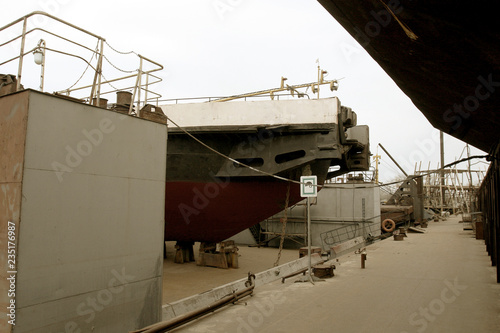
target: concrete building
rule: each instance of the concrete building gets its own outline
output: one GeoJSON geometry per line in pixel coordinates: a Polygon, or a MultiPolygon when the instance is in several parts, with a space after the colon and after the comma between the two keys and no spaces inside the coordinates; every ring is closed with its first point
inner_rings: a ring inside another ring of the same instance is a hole
{"type": "Polygon", "coordinates": [[[25,90],[0,97],[0,265],[2,269],[0,273],[0,305],[4,313],[0,320],[0,332],[123,332],[142,327],[160,320],[161,305],[166,153],[167,130],[165,125],[30,90],[25,90]]]}

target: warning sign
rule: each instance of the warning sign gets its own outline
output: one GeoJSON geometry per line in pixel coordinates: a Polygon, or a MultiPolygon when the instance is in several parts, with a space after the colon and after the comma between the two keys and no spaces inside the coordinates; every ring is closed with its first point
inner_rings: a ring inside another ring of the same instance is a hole
{"type": "Polygon", "coordinates": [[[301,182],[300,187],[300,193],[301,197],[316,197],[317,195],[317,176],[301,176],[300,181],[301,182]]]}

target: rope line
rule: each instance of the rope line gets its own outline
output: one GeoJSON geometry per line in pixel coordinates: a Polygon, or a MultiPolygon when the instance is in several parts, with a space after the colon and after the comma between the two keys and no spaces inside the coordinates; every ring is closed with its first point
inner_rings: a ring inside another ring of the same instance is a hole
{"type": "MultiPolygon", "coordinates": [[[[169,121],[180,130],[194,140],[206,148],[218,155],[238,165],[249,169],[256,172],[273,178],[291,183],[307,185],[299,181],[276,175],[270,173],[265,171],[260,170],[241,162],[234,159],[220,152],[209,146],[172,120],[171,118],[167,116],[168,121],[169,121]]],[[[382,184],[375,184],[368,186],[360,186],[356,188],[364,188],[383,187],[388,186],[395,185],[407,180],[411,180],[431,174],[436,173],[452,166],[463,162],[469,160],[479,158],[487,158],[492,157],[489,155],[476,155],[458,160],[450,163],[438,169],[429,172],[424,174],[412,176],[406,179],[382,184]]],[[[321,185],[315,185],[321,188],[352,188],[350,187],[342,187],[337,185],[329,184],[325,184],[321,185]]]]}
{"type": "Polygon", "coordinates": [[[272,174],[265,171],[260,170],[238,161],[214,149],[203,142],[190,133],[180,126],[167,116],[167,118],[172,124],[178,128],[184,133],[203,146],[211,151],[224,158],[234,163],[247,168],[254,171],[262,174],[268,176],[284,181],[290,182],[298,184],[302,184],[301,182],[272,174]]]}
{"type": "Polygon", "coordinates": [[[137,69],[133,70],[126,70],[122,69],[115,65],[104,55],[103,54],[103,58],[113,67],[117,70],[124,73],[133,73],[137,72],[137,69]]]}
{"type": "Polygon", "coordinates": [[[108,47],[110,47],[114,52],[124,55],[129,54],[133,54],[138,55],[135,51],[131,51],[125,52],[119,51],[111,46],[105,39],[104,41],[108,47]]]}
{"type": "Polygon", "coordinates": [[[103,83],[107,84],[113,88],[113,89],[118,91],[119,89],[110,83],[108,79],[107,81],[107,79],[103,73],[101,73],[102,76],[105,82],[103,83]]]}
{"type": "Polygon", "coordinates": [[[99,42],[97,42],[96,48],[92,55],[92,56],[88,62],[87,61],[87,65],[85,69],[81,75],[74,84],[69,87],[66,89],[65,90],[67,91],[71,89],[76,85],[78,84],[85,74],[90,66],[91,63],[94,58],[98,52],[99,49],[98,44],[99,46],[99,42]]]}
{"type": "Polygon", "coordinates": [[[278,266],[281,256],[284,243],[285,235],[287,220],[287,212],[289,203],[290,189],[290,182],[288,182],[284,212],[284,216],[282,222],[282,228],[280,241],[279,250],[276,262],[274,263],[274,267],[278,266]]]}
{"type": "Polygon", "coordinates": [[[388,5],[381,0],[380,1],[386,9],[394,18],[401,27],[405,33],[410,39],[414,41],[418,39],[418,37],[406,24],[399,20],[397,16],[394,13],[389,7],[388,5]]]}

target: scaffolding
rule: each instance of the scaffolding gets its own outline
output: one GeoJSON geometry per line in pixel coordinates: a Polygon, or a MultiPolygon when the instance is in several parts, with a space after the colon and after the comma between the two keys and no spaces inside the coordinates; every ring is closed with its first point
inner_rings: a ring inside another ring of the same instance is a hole
{"type": "Polygon", "coordinates": [[[479,170],[460,169],[456,168],[441,170],[418,170],[414,175],[423,177],[424,199],[424,208],[436,211],[446,211],[453,214],[466,213],[470,213],[477,210],[476,203],[476,194],[481,183],[484,177],[484,172],[479,170]]]}

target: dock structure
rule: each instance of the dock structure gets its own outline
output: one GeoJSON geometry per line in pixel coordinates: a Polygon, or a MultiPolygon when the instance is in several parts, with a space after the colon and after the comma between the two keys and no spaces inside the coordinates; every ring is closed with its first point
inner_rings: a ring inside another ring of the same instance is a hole
{"type": "MultiPolygon", "coordinates": [[[[17,25],[23,33],[0,45],[5,51],[11,42],[21,43],[15,54],[2,53],[1,66],[7,65],[5,74],[0,74],[0,275],[1,332],[132,332],[171,316],[176,319],[181,311],[199,311],[200,301],[228,304],[227,308],[180,328],[177,332],[471,332],[499,332],[500,234],[500,142],[497,134],[499,94],[492,94],[497,87],[498,63],[490,64],[449,51],[452,44],[464,49],[463,43],[413,43],[417,40],[431,40],[438,28],[459,27],[470,14],[470,6],[463,7],[462,15],[447,15],[429,25],[427,7],[405,7],[404,19],[420,36],[414,34],[383,1],[341,2],[320,1],[345,26],[350,19],[341,16],[360,12],[358,23],[349,27],[357,33],[358,26],[370,27],[374,22],[366,13],[380,14],[383,5],[399,23],[384,27],[386,32],[396,29],[400,33],[378,33],[365,46],[435,127],[489,153],[479,157],[491,162],[487,173],[474,183],[471,170],[440,170],[438,179],[433,172],[407,177],[400,191],[399,204],[413,196],[430,207],[451,213],[468,212],[470,229],[456,215],[429,223],[428,228],[392,226],[393,237],[373,242],[380,230],[379,184],[341,184],[321,190],[331,194],[328,209],[313,208],[318,215],[315,225],[319,230],[314,265],[308,262],[308,272],[316,269],[325,282],[293,284],[291,277],[306,271],[304,257],[278,265],[282,248],[273,267],[239,280],[202,292],[187,301],[179,300],[164,305],[164,274],[163,248],[169,202],[178,210],[183,201],[173,202],[180,192],[165,189],[169,180],[168,161],[166,116],[158,105],[161,96],[149,87],[162,79],[154,74],[164,67],[136,53],[138,69],[124,72],[103,55],[105,47],[121,55],[103,38],[46,13],[33,12],[5,26],[0,31],[17,25]],[[44,60],[47,52],[69,55],[86,63],[86,68],[74,85],[48,94],[44,60]],[[27,30],[31,16],[44,16],[94,39],[90,46],[38,28],[27,30]],[[26,37],[38,29],[91,53],[89,61],[42,38],[35,47],[26,37]],[[464,105],[481,97],[476,109],[465,117],[448,118],[449,105],[454,104],[458,95],[464,97],[464,105]],[[452,54],[461,61],[448,67],[441,61],[422,72],[421,64],[431,65],[439,56],[452,54]],[[33,55],[41,70],[29,73],[26,58],[33,55]],[[354,199],[348,204],[335,192],[348,189],[354,199]],[[39,91],[28,88],[29,76],[39,78],[39,91]],[[341,209],[355,212],[347,222],[341,209]],[[420,93],[423,82],[433,93],[420,93]],[[93,83],[74,87],[83,78],[93,83]],[[116,103],[108,103],[108,97],[117,93],[116,103]],[[469,184],[458,181],[459,176],[468,176],[469,184]],[[409,40],[400,40],[402,26],[409,40]],[[458,23],[448,22],[448,16],[459,19],[458,23]],[[469,72],[469,77],[449,75],[469,72]],[[254,294],[243,302],[239,299],[254,294]]],[[[279,193],[289,192],[281,181],[288,171],[311,173],[311,165],[289,170],[287,163],[313,160],[324,173],[323,182],[349,170],[366,170],[369,166],[368,126],[356,125],[356,114],[335,99],[318,103],[335,103],[328,125],[318,127],[299,118],[297,124],[272,123],[268,128],[245,127],[232,121],[219,126],[237,126],[235,137],[248,130],[257,133],[241,143],[252,143],[259,133],[272,133],[276,142],[300,129],[300,140],[295,138],[288,148],[301,147],[312,128],[317,132],[308,141],[317,153],[309,159],[312,149],[292,149],[271,155],[244,157],[235,145],[223,163],[240,171],[233,175],[227,167],[211,176],[221,179],[253,176],[260,164],[278,165],[269,190],[280,184],[279,193]]],[[[237,256],[235,243],[220,250],[204,243],[200,250],[206,266],[248,269],[237,256]]],[[[291,235],[303,238],[303,208],[298,204],[289,215],[291,235]]],[[[190,184],[187,200],[200,205],[191,214],[198,215],[209,205],[190,184]]],[[[203,220],[199,228],[182,219],[183,227],[190,225],[188,242],[195,231],[206,235],[210,229],[203,220]]],[[[477,43],[478,38],[471,38],[476,53],[479,44],[484,44],[489,55],[492,43],[477,43]]],[[[205,111],[215,104],[201,105],[200,115],[214,117],[205,111]]],[[[206,288],[207,278],[192,274],[206,288]]],[[[244,204],[255,204],[260,191],[244,204]]],[[[302,101],[303,109],[311,110],[310,101],[302,101]]],[[[220,199],[218,186],[215,192],[204,192],[220,199]]],[[[244,216],[239,208],[232,221],[244,216]]],[[[178,168],[185,172],[187,163],[178,163],[178,168]]],[[[262,212],[261,204],[248,211],[262,212]]],[[[178,284],[190,288],[187,278],[178,284]]],[[[216,310],[206,303],[207,314],[216,310]]],[[[464,36],[456,30],[447,36],[464,36]]],[[[410,209],[397,213],[410,216],[410,209]]],[[[281,112],[279,120],[292,113],[281,112]]],[[[184,107],[175,107],[184,115],[184,107]]]]}
{"type": "Polygon", "coordinates": [[[487,173],[478,192],[478,209],[481,213],[479,216],[479,222],[478,226],[481,226],[484,232],[484,236],[486,248],[491,260],[491,265],[496,268],[496,279],[497,283],[500,283],[500,203],[499,196],[500,180],[500,143],[492,153],[492,160],[487,173]]]}
{"type": "Polygon", "coordinates": [[[110,332],[126,331],[135,325],[147,325],[159,320],[161,300],[161,278],[162,240],[164,213],[164,195],[167,130],[165,125],[31,90],[25,90],[0,97],[0,140],[2,144],[0,158],[0,214],[2,231],[0,235],[1,257],[0,305],[9,313],[0,320],[0,332],[60,332],[69,327],[76,332],[92,331],[94,327],[103,327],[110,332]]]}
{"type": "Polygon", "coordinates": [[[246,306],[238,305],[206,317],[177,331],[182,333],[199,332],[203,327],[206,331],[239,332],[446,332],[498,332],[500,328],[498,317],[500,306],[498,302],[499,290],[495,280],[495,268],[490,265],[483,241],[476,239],[472,231],[463,231],[459,217],[452,217],[444,221],[430,224],[426,233],[408,233],[403,241],[395,241],[390,238],[366,247],[366,266],[363,270],[360,265],[360,254],[351,253],[340,257],[336,265],[335,276],[315,284],[298,284],[289,279],[283,284],[279,281],[255,288],[253,297],[246,301],[246,306]]]}

